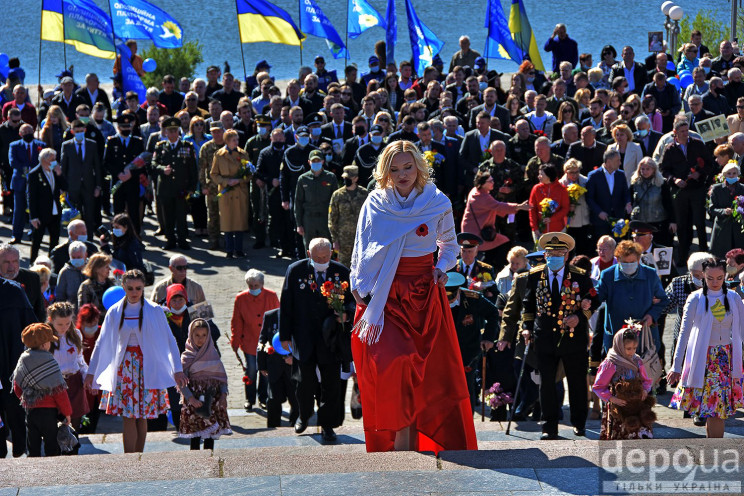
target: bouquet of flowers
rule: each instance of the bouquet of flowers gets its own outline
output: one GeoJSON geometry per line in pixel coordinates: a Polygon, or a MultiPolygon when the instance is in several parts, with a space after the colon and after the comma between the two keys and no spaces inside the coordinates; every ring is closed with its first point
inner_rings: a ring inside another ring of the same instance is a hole
{"type": "Polygon", "coordinates": [[[348,282],[344,281],[341,282],[328,280],[321,285],[321,294],[325,297],[330,308],[333,309],[336,314],[340,315],[344,312],[343,305],[344,307],[345,292],[349,286],[348,282]]]}
{"type": "MultiPolygon", "coordinates": [[[[143,152],[136,157],[127,165],[123,169],[122,173],[130,172],[130,173],[136,169],[140,169],[144,167],[151,162],[152,158],[152,153],[147,152],[143,152]]],[[[119,189],[123,184],[121,180],[118,180],[111,188],[111,195],[113,196],[119,189]]]]}
{"type": "Polygon", "coordinates": [[[499,382],[495,382],[488,391],[488,394],[485,399],[491,409],[496,409],[502,406],[513,403],[513,398],[510,393],[503,391],[499,382]]]}
{"type": "MultiPolygon", "coordinates": [[[[241,164],[236,174],[231,179],[246,179],[250,177],[254,173],[256,169],[254,165],[248,160],[242,159],[241,164]]],[[[227,186],[218,193],[218,198],[223,196],[234,188],[234,186],[227,186]]]]}
{"type": "Polygon", "coordinates": [[[629,221],[625,219],[616,219],[611,221],[611,230],[613,237],[620,239],[624,238],[627,234],[629,230],[629,221]]]}
{"type": "Polygon", "coordinates": [[[468,289],[473,290],[476,283],[483,283],[481,287],[489,287],[495,284],[492,277],[490,273],[485,271],[479,273],[474,277],[470,281],[468,285],[468,289]]]}
{"type": "Polygon", "coordinates": [[[732,204],[732,216],[739,224],[741,227],[743,233],[744,231],[744,195],[738,195],[734,200],[732,204]]]}
{"type": "Polygon", "coordinates": [[[443,155],[437,152],[433,151],[427,151],[423,153],[423,155],[430,169],[435,170],[441,166],[445,159],[443,155]]]}
{"type": "Polygon", "coordinates": [[[553,214],[557,211],[558,207],[558,202],[550,198],[545,198],[539,202],[541,218],[540,222],[541,230],[545,230],[548,223],[553,214]]]}
{"type": "MultiPolygon", "coordinates": [[[[587,191],[587,189],[581,186],[577,182],[569,185],[567,189],[571,206],[576,206],[579,202],[582,197],[587,191]]],[[[574,211],[575,210],[571,209],[568,215],[570,217],[574,217],[574,211]]]]}
{"type": "Polygon", "coordinates": [[[544,130],[538,129],[534,130],[533,133],[531,133],[539,137],[547,137],[547,135],[544,130]]]}

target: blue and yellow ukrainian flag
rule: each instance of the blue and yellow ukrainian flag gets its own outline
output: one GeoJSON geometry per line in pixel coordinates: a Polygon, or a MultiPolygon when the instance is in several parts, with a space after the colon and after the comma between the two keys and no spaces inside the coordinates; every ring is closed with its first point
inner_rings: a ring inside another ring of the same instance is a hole
{"type": "Polygon", "coordinates": [[[115,59],[115,52],[111,29],[110,17],[94,4],[86,0],[44,0],[42,4],[41,37],[43,40],[66,43],[73,46],[79,52],[99,58],[110,59],[115,59]]]}
{"type": "Polygon", "coordinates": [[[268,42],[298,46],[306,37],[297,27],[288,13],[282,9],[264,0],[236,0],[241,43],[268,42]]]}
{"type": "Polygon", "coordinates": [[[509,28],[512,34],[515,44],[521,49],[524,54],[528,54],[531,61],[537,70],[544,71],[544,67],[534,33],[531,28],[524,5],[522,0],[512,0],[509,21],[509,28]]]}

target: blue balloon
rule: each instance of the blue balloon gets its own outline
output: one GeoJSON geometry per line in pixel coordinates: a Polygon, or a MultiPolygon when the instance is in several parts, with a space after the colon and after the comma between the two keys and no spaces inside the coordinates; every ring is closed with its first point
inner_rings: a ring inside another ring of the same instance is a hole
{"type": "Polygon", "coordinates": [[[289,351],[283,348],[280,339],[278,331],[273,337],[272,340],[272,345],[276,353],[280,355],[287,355],[291,353],[291,348],[289,351]]]}
{"type": "Polygon", "coordinates": [[[680,86],[682,89],[686,89],[689,85],[693,84],[694,82],[693,76],[689,74],[684,74],[686,75],[681,76],[679,82],[680,82],[680,86]]]}
{"type": "Polygon", "coordinates": [[[9,58],[7,54],[3,53],[0,53],[0,67],[7,67],[9,62],[9,58]]]}
{"type": "Polygon", "coordinates": [[[143,60],[143,66],[142,66],[144,71],[149,73],[155,71],[157,67],[157,64],[155,60],[151,58],[150,58],[143,60]]]}
{"type": "Polygon", "coordinates": [[[667,70],[675,71],[676,67],[673,61],[668,61],[667,66],[666,65],[667,70]]]}
{"type": "Polygon", "coordinates": [[[104,293],[102,299],[103,306],[107,310],[112,306],[122,300],[125,296],[125,290],[120,286],[114,286],[107,289],[104,293]]]}
{"type": "Polygon", "coordinates": [[[668,80],[668,82],[671,84],[678,90],[680,89],[680,80],[674,77],[673,77],[668,80]]]}
{"type": "Polygon", "coordinates": [[[678,77],[681,78],[685,75],[690,75],[691,77],[692,73],[690,71],[685,69],[686,70],[683,70],[678,73],[678,77]]]}

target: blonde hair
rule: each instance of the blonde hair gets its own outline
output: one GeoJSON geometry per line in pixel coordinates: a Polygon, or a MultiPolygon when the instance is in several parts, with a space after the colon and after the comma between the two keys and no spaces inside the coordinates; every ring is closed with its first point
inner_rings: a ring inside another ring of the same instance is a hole
{"type": "Polygon", "coordinates": [[[30,267],[30,270],[38,274],[40,281],[42,285],[50,280],[51,272],[49,268],[41,264],[37,264],[30,267]]]}
{"type": "Polygon", "coordinates": [[[56,116],[58,120],[58,124],[63,130],[69,127],[66,117],[60,106],[56,105],[49,106],[43,128],[49,128],[53,125],[50,118],[52,116],[56,116]]]}
{"type": "Polygon", "coordinates": [[[582,166],[581,162],[576,159],[572,158],[569,158],[564,164],[563,169],[564,173],[571,171],[577,170],[581,170],[582,166]]]}
{"type": "Polygon", "coordinates": [[[631,185],[635,184],[643,180],[643,176],[641,174],[641,167],[645,165],[650,165],[655,169],[655,173],[651,184],[657,187],[661,187],[665,181],[664,177],[661,175],[658,164],[653,158],[649,157],[644,157],[639,163],[631,178],[631,185]]]}
{"type": "Polygon", "coordinates": [[[238,132],[234,129],[230,129],[225,131],[223,137],[223,141],[226,143],[229,139],[234,138],[238,138],[239,136],[238,132]]]}
{"type": "MultiPolygon", "coordinates": [[[[75,346],[79,353],[82,351],[83,347],[82,339],[75,327],[74,319],[75,315],[75,310],[71,303],[64,301],[52,303],[47,309],[47,316],[49,325],[53,327],[51,322],[56,318],[62,318],[71,317],[70,327],[66,331],[64,336],[69,343],[75,346]]],[[[52,343],[52,350],[55,350],[59,348],[59,343],[52,343]]]]}
{"type": "Polygon", "coordinates": [[[506,258],[508,262],[510,262],[515,259],[522,258],[526,258],[528,251],[524,247],[520,246],[515,246],[508,251],[506,258]]]}
{"type": "Polygon", "coordinates": [[[625,124],[618,124],[613,126],[611,131],[612,137],[616,140],[617,133],[622,132],[627,136],[628,142],[633,142],[633,135],[629,127],[625,124]]]}
{"type": "Polygon", "coordinates": [[[81,272],[88,278],[95,278],[98,270],[106,265],[110,264],[112,260],[111,256],[104,253],[99,252],[92,255],[81,272]]]}
{"type": "Polygon", "coordinates": [[[417,176],[414,185],[418,192],[422,192],[426,184],[430,182],[430,175],[429,168],[421,152],[417,146],[411,142],[406,140],[399,140],[387,145],[379,157],[374,175],[378,188],[384,189],[392,185],[391,173],[390,171],[394,156],[400,153],[409,153],[412,157],[417,170],[417,176]]]}

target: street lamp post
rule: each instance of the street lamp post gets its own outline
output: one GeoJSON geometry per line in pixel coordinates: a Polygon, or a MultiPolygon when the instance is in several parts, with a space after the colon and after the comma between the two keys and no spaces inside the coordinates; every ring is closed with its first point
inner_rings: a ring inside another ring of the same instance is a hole
{"type": "Polygon", "coordinates": [[[664,25],[666,33],[665,40],[666,38],[667,43],[670,43],[671,30],[673,26],[673,24],[669,16],[670,9],[674,6],[674,2],[668,0],[663,2],[661,6],[661,12],[665,15],[666,19],[664,25]]]}
{"type": "Polygon", "coordinates": [[[669,16],[673,22],[670,34],[671,42],[670,40],[672,53],[677,49],[677,38],[680,32],[679,21],[684,15],[684,12],[682,8],[678,6],[673,6],[669,11],[669,16]]]}

